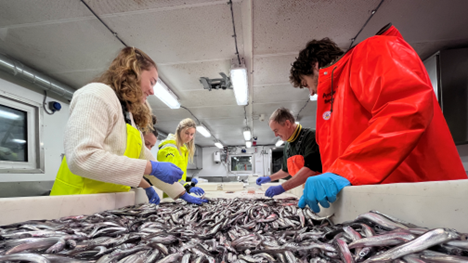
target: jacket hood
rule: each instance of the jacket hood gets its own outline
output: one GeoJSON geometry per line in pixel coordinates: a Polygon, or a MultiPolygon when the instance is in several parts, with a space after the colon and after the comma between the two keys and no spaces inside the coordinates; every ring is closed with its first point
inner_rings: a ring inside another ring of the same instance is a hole
{"type": "Polygon", "coordinates": [[[159,145],[159,147],[161,147],[166,144],[169,143],[176,145],[176,138],[175,134],[169,133],[166,139],[162,141],[159,145]]]}

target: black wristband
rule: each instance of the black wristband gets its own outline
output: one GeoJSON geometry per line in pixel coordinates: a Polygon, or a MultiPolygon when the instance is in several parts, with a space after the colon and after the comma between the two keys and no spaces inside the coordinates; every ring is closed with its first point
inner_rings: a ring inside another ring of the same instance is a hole
{"type": "Polygon", "coordinates": [[[190,193],[190,189],[193,187],[189,184],[185,184],[184,187],[188,193],[190,193]]]}

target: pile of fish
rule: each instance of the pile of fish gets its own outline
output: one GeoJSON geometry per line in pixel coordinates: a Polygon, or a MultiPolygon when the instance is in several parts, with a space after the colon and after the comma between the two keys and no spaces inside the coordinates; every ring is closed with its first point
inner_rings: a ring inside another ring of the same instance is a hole
{"type": "Polygon", "coordinates": [[[289,262],[409,262],[468,262],[468,242],[465,235],[450,229],[428,229],[414,225],[375,211],[362,214],[352,221],[334,225],[329,216],[321,217],[313,213],[309,208],[301,209],[297,207],[297,199],[239,199],[211,199],[209,203],[202,206],[191,205],[182,201],[163,203],[159,205],[146,204],[122,208],[86,216],[74,216],[53,220],[28,221],[0,227],[0,262],[78,263],[83,262],[112,263],[163,262],[289,262]]]}

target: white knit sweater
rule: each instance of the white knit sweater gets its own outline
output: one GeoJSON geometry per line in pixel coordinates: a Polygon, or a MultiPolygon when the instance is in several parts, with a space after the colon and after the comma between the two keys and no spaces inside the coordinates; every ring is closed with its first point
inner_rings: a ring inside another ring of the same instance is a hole
{"type": "MultiPolygon", "coordinates": [[[[65,152],[69,168],[72,173],[95,180],[135,187],[141,182],[148,160],[155,160],[152,154],[144,145],[139,159],[134,159],[123,156],[126,149],[126,125],[119,100],[112,88],[102,83],[91,83],[75,92],[70,107],[70,115],[65,132],[65,152]]],[[[153,176],[148,176],[153,184],[173,198],[179,197],[185,190],[182,185],[176,183],[172,185],[163,182],[153,176]]],[[[130,116],[134,127],[133,117],[130,116]]]]}

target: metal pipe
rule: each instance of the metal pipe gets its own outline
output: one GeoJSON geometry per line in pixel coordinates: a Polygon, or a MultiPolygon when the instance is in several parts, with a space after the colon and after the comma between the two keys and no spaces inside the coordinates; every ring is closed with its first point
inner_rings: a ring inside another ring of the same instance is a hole
{"type": "Polygon", "coordinates": [[[0,70],[2,70],[35,85],[44,90],[53,92],[62,97],[70,101],[75,90],[68,86],[55,80],[48,76],[40,72],[26,66],[20,62],[16,60],[10,58],[0,53],[0,70]]]}

